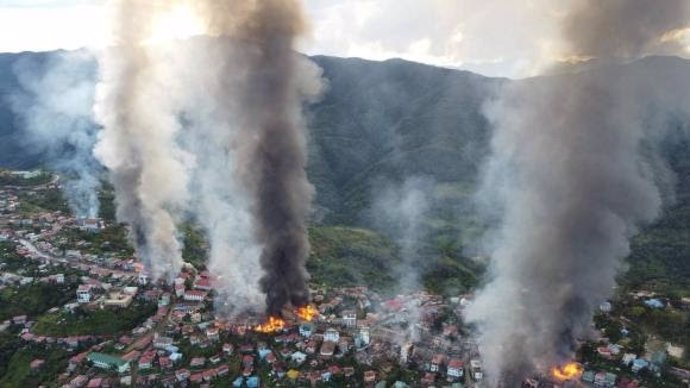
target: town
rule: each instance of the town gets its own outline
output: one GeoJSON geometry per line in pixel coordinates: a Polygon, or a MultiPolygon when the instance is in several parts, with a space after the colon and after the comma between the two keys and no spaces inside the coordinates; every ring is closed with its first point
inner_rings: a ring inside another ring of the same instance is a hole
{"type": "MultiPolygon", "coordinates": [[[[484,387],[482,360],[474,329],[463,324],[463,311],[473,301],[472,293],[446,296],[420,291],[403,295],[386,295],[363,285],[356,287],[313,287],[311,295],[313,313],[306,316],[286,308],[281,325],[263,330],[264,317],[249,315],[229,318],[214,312],[214,275],[187,262],[172,283],[153,282],[143,265],[124,244],[124,228],[103,219],[76,219],[65,209],[47,209],[37,205],[60,190],[60,178],[44,172],[26,172],[3,172],[5,185],[0,190],[0,295],[2,299],[0,335],[11,340],[6,373],[31,385],[72,387],[159,386],[167,387],[188,386],[276,387],[331,386],[372,387],[484,387]],[[46,299],[46,305],[32,305],[36,299],[46,299]]],[[[690,300],[640,291],[601,304],[594,338],[582,342],[578,356],[579,372],[564,382],[547,373],[510,386],[543,387],[618,387],[689,386],[690,371],[683,367],[685,347],[634,331],[635,320],[658,311],[688,314],[690,300]]]]}

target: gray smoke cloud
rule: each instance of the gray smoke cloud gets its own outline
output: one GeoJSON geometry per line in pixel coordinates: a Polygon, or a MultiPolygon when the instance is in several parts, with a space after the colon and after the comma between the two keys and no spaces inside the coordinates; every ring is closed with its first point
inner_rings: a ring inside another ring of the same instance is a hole
{"type": "MultiPolygon", "coordinates": [[[[490,233],[491,279],[468,310],[467,318],[478,325],[481,332],[480,344],[491,385],[515,386],[526,376],[573,358],[577,339],[588,337],[595,307],[612,293],[622,260],[629,252],[629,239],[639,227],[657,218],[665,198],[661,189],[672,185],[671,176],[659,154],[658,141],[663,138],[667,114],[682,112],[687,119],[686,92],[678,92],[673,84],[688,85],[688,75],[672,71],[658,78],[654,70],[616,72],[601,68],[580,73],[532,79],[508,84],[485,110],[495,130],[491,144],[492,154],[485,166],[483,183],[478,196],[499,225],[490,233]]],[[[564,37],[573,54],[608,62],[637,59],[649,53],[669,52],[673,45],[667,38],[669,32],[687,26],[689,2],[681,0],[651,2],[643,0],[577,1],[564,26],[564,37]]]]}
{"type": "MultiPolygon", "coordinates": [[[[422,289],[420,282],[420,270],[424,267],[419,263],[424,259],[421,244],[428,234],[428,228],[425,223],[431,209],[432,201],[431,194],[435,185],[433,179],[419,176],[407,177],[402,183],[390,183],[374,188],[375,195],[371,211],[372,222],[375,226],[393,239],[399,247],[401,262],[397,269],[398,279],[397,292],[402,293],[413,293],[422,289]]],[[[418,306],[408,304],[408,330],[402,333],[398,339],[400,345],[417,340],[417,332],[414,328],[421,318],[418,306]]]]}
{"type": "Polygon", "coordinates": [[[100,73],[95,109],[97,120],[104,127],[94,152],[107,168],[115,191],[117,219],[130,225],[130,236],[139,256],[143,259],[154,278],[171,278],[177,274],[182,264],[177,228],[178,215],[188,200],[188,169],[193,160],[177,146],[176,140],[180,127],[177,117],[178,108],[174,104],[175,79],[164,71],[162,65],[167,60],[157,46],[144,43],[151,33],[154,16],[162,10],[161,3],[132,0],[117,0],[109,3],[113,28],[114,45],[106,49],[99,58],[100,73]]]}
{"type": "Polygon", "coordinates": [[[184,147],[196,157],[197,164],[192,173],[190,193],[194,199],[189,210],[195,220],[203,229],[210,245],[208,268],[217,278],[214,284],[217,295],[215,302],[216,312],[230,316],[260,312],[265,309],[265,296],[259,287],[259,279],[263,275],[258,261],[262,250],[253,237],[249,193],[242,186],[236,173],[235,160],[242,105],[235,92],[244,85],[243,70],[244,47],[228,39],[196,38],[174,48],[178,60],[171,63],[185,91],[182,103],[186,129],[181,138],[184,147]]]}
{"type": "MultiPolygon", "coordinates": [[[[236,104],[236,116],[229,120],[221,119],[221,123],[231,122],[235,129],[230,140],[233,153],[230,166],[237,178],[236,185],[245,191],[255,245],[260,247],[259,263],[262,270],[260,288],[266,296],[265,302],[268,315],[279,315],[286,304],[301,306],[309,302],[308,277],[305,267],[309,246],[306,224],[314,189],[306,177],[306,131],[301,113],[303,100],[318,96],[322,87],[318,70],[307,62],[294,51],[296,39],[304,33],[306,28],[301,3],[295,0],[248,1],[214,1],[202,2],[198,5],[204,18],[209,21],[209,32],[213,35],[232,39],[240,46],[241,56],[232,60],[223,59],[224,71],[218,72],[221,76],[234,73],[238,78],[236,87],[225,89],[216,88],[216,100],[236,104]]],[[[225,54],[229,57],[237,52],[229,49],[225,54]]],[[[216,262],[212,266],[225,266],[216,262]]]]}
{"type": "Polygon", "coordinates": [[[61,52],[48,58],[24,57],[12,66],[21,90],[9,97],[10,106],[18,118],[19,126],[23,129],[21,141],[30,152],[42,154],[47,165],[62,175],[62,183],[67,200],[73,213],[79,218],[94,218],[98,216],[99,208],[98,190],[100,186],[100,176],[102,168],[91,153],[99,130],[93,122],[92,112],[94,89],[91,75],[95,70],[91,62],[92,57],[85,52],[61,52]]]}

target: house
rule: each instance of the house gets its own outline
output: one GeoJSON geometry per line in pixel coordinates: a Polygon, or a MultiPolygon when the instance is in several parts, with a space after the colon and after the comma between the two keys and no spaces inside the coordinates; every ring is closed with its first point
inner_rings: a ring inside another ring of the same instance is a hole
{"type": "Polygon", "coordinates": [[[218,341],[219,339],[219,329],[214,327],[215,328],[209,328],[206,330],[206,334],[207,338],[211,341],[218,341]]]}
{"type": "Polygon", "coordinates": [[[169,346],[173,345],[173,339],[169,337],[163,336],[156,336],[158,337],[154,338],[153,343],[154,348],[160,349],[164,349],[168,347],[169,346]]]}
{"type": "Polygon", "coordinates": [[[222,348],[223,353],[227,354],[225,355],[230,355],[232,354],[234,350],[234,346],[230,343],[225,343],[222,348]]]}
{"type": "Polygon", "coordinates": [[[329,341],[324,341],[321,347],[320,351],[320,355],[325,358],[328,358],[333,356],[335,350],[336,344],[336,343],[329,341]]]}
{"type": "Polygon", "coordinates": [[[230,370],[228,365],[222,365],[217,368],[216,367],[216,372],[217,376],[224,376],[228,374],[230,370]]]}
{"type": "Polygon", "coordinates": [[[83,375],[79,375],[70,381],[69,386],[70,388],[73,387],[83,387],[88,383],[89,379],[87,376],[83,375]]]}
{"type": "Polygon", "coordinates": [[[277,358],[273,352],[269,352],[269,353],[265,358],[266,362],[267,362],[270,364],[274,364],[277,360],[277,358]]]}
{"type": "Polygon", "coordinates": [[[176,371],[175,374],[176,377],[179,382],[183,382],[187,380],[191,376],[191,372],[189,370],[185,369],[180,369],[176,371]]]}
{"type": "Polygon", "coordinates": [[[625,353],[623,356],[621,361],[623,365],[628,366],[629,366],[637,359],[637,355],[632,353],[625,353]]]}
{"type": "Polygon", "coordinates": [[[246,383],[248,388],[259,388],[260,386],[260,381],[259,377],[254,376],[247,378],[247,379],[246,383]]]}
{"type": "Polygon", "coordinates": [[[190,376],[190,382],[194,384],[200,384],[203,380],[203,374],[201,373],[195,373],[190,376]]]}
{"type": "Polygon", "coordinates": [[[30,369],[33,370],[37,370],[41,368],[45,363],[45,360],[41,359],[34,359],[30,364],[30,369]]]}
{"type": "Polygon", "coordinates": [[[599,372],[595,374],[594,381],[594,387],[601,388],[611,388],[615,387],[615,385],[617,378],[616,374],[603,372],[599,372]]]}
{"type": "Polygon", "coordinates": [[[647,360],[640,358],[637,359],[632,362],[632,371],[636,373],[637,373],[643,369],[648,368],[650,364],[647,360]]]}
{"type": "Polygon", "coordinates": [[[185,292],[185,287],[184,283],[180,284],[175,284],[174,288],[175,290],[175,296],[179,298],[183,296],[185,292]]]}
{"type": "Polygon", "coordinates": [[[89,303],[91,300],[93,296],[92,291],[92,285],[88,284],[83,284],[78,286],[78,288],[76,292],[77,298],[78,303],[89,303]]]}
{"type": "Polygon", "coordinates": [[[301,336],[309,338],[313,333],[314,329],[314,326],[306,323],[299,326],[299,332],[301,336]]]}
{"type": "Polygon", "coordinates": [[[357,336],[355,339],[355,343],[359,349],[360,348],[369,345],[370,341],[370,330],[368,326],[363,326],[359,328],[357,336]]]}
{"type": "Polygon", "coordinates": [[[139,370],[144,370],[149,369],[153,367],[153,362],[156,356],[155,352],[150,351],[146,353],[139,359],[138,366],[139,370]]]}
{"type": "Polygon", "coordinates": [[[104,301],[105,306],[121,308],[127,308],[132,303],[133,299],[133,295],[129,293],[126,293],[122,291],[115,290],[108,293],[108,298],[104,301]]]}
{"type": "Polygon", "coordinates": [[[357,321],[357,316],[356,311],[352,310],[344,310],[342,314],[342,321],[343,325],[349,328],[353,328],[356,327],[357,321]]]}
{"type": "Polygon", "coordinates": [[[464,372],[464,364],[462,360],[456,358],[452,358],[448,363],[447,368],[447,372],[448,378],[454,380],[463,378],[464,372]]]}
{"type": "Polygon", "coordinates": [[[106,354],[102,353],[92,352],[88,354],[87,358],[94,366],[102,369],[111,370],[115,370],[119,373],[123,373],[127,372],[130,368],[130,363],[127,361],[125,361],[119,357],[106,354]]]}
{"type": "Polygon", "coordinates": [[[16,325],[22,325],[26,324],[27,320],[27,316],[25,315],[19,315],[12,318],[12,323],[16,325]]]}
{"type": "Polygon", "coordinates": [[[429,366],[429,371],[433,373],[439,372],[444,363],[446,357],[442,354],[435,354],[432,358],[431,362],[429,366]]]}
{"type": "Polygon", "coordinates": [[[250,355],[244,355],[242,359],[242,363],[245,368],[253,368],[254,362],[254,357],[250,355]]]}
{"type": "Polygon", "coordinates": [[[184,292],[183,300],[188,301],[195,301],[199,302],[204,300],[207,296],[207,292],[206,291],[196,290],[188,290],[184,292]]]}
{"type": "Polygon", "coordinates": [[[204,277],[199,277],[194,284],[194,288],[200,290],[209,291],[212,289],[211,282],[208,278],[204,277]]]}
{"type": "Polygon", "coordinates": [[[325,331],[323,338],[324,336],[324,341],[337,343],[340,337],[339,333],[336,329],[332,328],[330,328],[325,331]]]}
{"type": "Polygon", "coordinates": [[[105,384],[104,379],[100,377],[95,377],[97,378],[92,378],[88,383],[87,388],[100,388],[105,386],[105,384]]]}
{"type": "Polygon", "coordinates": [[[298,365],[299,365],[303,364],[306,360],[307,359],[307,355],[304,353],[297,351],[298,352],[294,352],[291,356],[291,360],[298,365]]]}
{"type": "Polygon", "coordinates": [[[160,356],[159,361],[160,368],[164,369],[168,369],[172,368],[173,365],[171,359],[168,357],[161,357],[160,356]]]}
{"type": "Polygon", "coordinates": [[[661,300],[653,298],[654,299],[649,299],[644,302],[645,305],[650,308],[655,309],[661,309],[665,307],[665,305],[661,300]]]}
{"type": "Polygon", "coordinates": [[[218,355],[214,355],[209,358],[209,362],[210,362],[215,365],[221,362],[221,357],[218,355]]]}
{"type": "Polygon", "coordinates": [[[164,293],[163,292],[158,300],[158,308],[168,306],[170,303],[171,294],[167,292],[164,293]]]}
{"type": "Polygon", "coordinates": [[[605,312],[603,313],[608,313],[612,311],[612,303],[608,301],[603,301],[599,306],[600,311],[605,312]]]}
{"type": "Polygon", "coordinates": [[[377,375],[376,377],[376,372],[372,370],[370,370],[364,372],[364,382],[367,383],[373,383],[376,381],[377,375]]]}
{"type": "Polygon", "coordinates": [[[195,368],[203,367],[204,366],[206,362],[206,358],[202,357],[194,357],[190,362],[190,367],[195,368]]]}
{"type": "Polygon", "coordinates": [[[481,381],[483,378],[483,373],[481,365],[481,362],[477,359],[473,359],[471,360],[470,361],[470,367],[471,377],[476,381],[481,381]]]}

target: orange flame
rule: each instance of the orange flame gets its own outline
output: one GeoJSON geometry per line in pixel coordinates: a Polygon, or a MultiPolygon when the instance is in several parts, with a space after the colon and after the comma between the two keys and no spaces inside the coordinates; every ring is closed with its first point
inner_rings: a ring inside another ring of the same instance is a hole
{"type": "Polygon", "coordinates": [[[311,321],[319,315],[318,311],[314,306],[310,305],[306,305],[306,306],[298,308],[296,311],[296,315],[301,319],[305,321],[311,321]]]}
{"type": "Polygon", "coordinates": [[[285,321],[278,317],[269,317],[268,321],[263,324],[258,325],[254,327],[254,331],[262,333],[274,333],[283,330],[285,327],[285,321]]]}
{"type": "Polygon", "coordinates": [[[553,377],[561,381],[565,381],[570,380],[577,379],[581,376],[583,371],[583,367],[579,364],[575,362],[569,362],[564,365],[560,366],[556,366],[551,369],[551,373],[553,377]]]}

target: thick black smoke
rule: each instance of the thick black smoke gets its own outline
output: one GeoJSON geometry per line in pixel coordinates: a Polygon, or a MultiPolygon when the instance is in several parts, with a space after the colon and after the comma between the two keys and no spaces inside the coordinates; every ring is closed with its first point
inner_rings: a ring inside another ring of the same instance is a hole
{"type": "MultiPolygon", "coordinates": [[[[469,320],[478,323],[482,331],[482,349],[492,386],[502,382],[511,387],[529,374],[572,359],[578,339],[588,336],[595,307],[612,293],[622,260],[629,252],[629,239],[640,227],[657,217],[664,201],[659,185],[669,173],[658,154],[658,140],[663,137],[665,114],[672,110],[688,112],[684,101],[675,98],[674,83],[688,85],[690,75],[673,73],[661,82],[650,82],[651,71],[645,75],[608,71],[605,67],[575,74],[539,78],[513,83],[502,90],[498,99],[487,107],[487,115],[495,127],[491,157],[486,166],[481,195],[501,211],[500,224],[493,232],[492,279],[469,310],[469,320]]],[[[688,2],[683,0],[656,1],[636,0],[576,1],[565,23],[564,38],[573,56],[599,60],[604,63],[636,59],[651,53],[668,53],[678,43],[671,40],[675,32],[688,24],[688,2]]]]}
{"type": "MultiPolygon", "coordinates": [[[[211,22],[211,33],[230,37],[243,47],[241,60],[227,61],[234,64],[229,69],[238,72],[240,79],[233,90],[225,91],[228,101],[236,101],[238,116],[234,118],[239,126],[232,147],[236,156],[234,166],[240,181],[248,193],[256,242],[262,249],[259,261],[264,272],[259,285],[266,294],[267,312],[271,315],[279,315],[286,304],[301,306],[309,302],[308,277],[305,264],[309,251],[306,223],[314,190],[306,177],[306,132],[301,116],[301,106],[306,89],[313,88],[315,81],[304,74],[303,59],[294,51],[296,40],[306,29],[300,1],[294,0],[268,0],[256,1],[246,0],[238,2],[208,2],[201,7],[211,22]]],[[[228,55],[237,54],[237,50],[228,50],[228,55]]]]}

